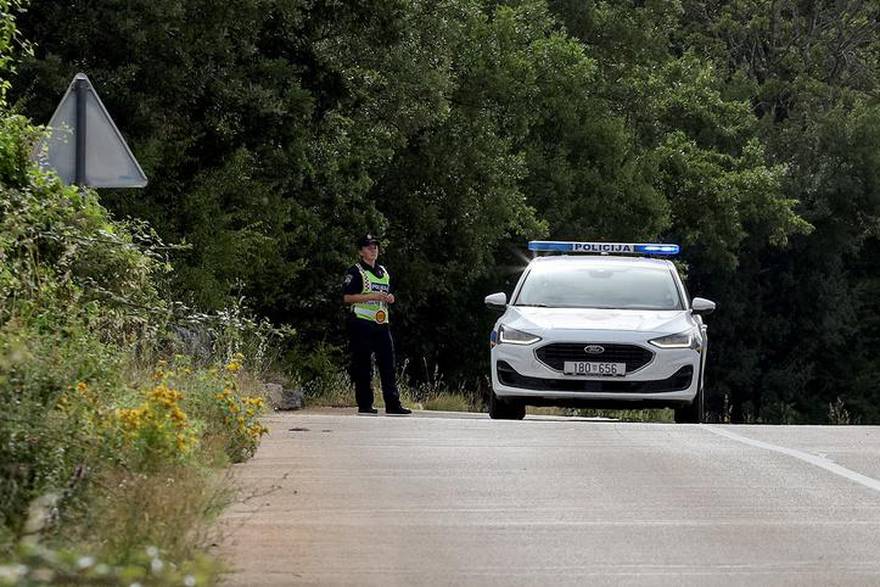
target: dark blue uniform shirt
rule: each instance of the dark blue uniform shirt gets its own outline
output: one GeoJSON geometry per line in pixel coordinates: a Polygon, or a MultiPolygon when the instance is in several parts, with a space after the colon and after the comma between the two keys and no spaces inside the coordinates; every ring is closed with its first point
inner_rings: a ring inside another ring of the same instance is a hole
{"type": "MultiPolygon", "coordinates": [[[[352,266],[346,271],[343,282],[343,295],[353,295],[363,293],[363,281],[358,265],[363,269],[371,273],[378,278],[383,278],[385,274],[383,267],[377,263],[375,267],[371,267],[362,261],[359,261],[358,264],[352,266]]],[[[389,285],[389,293],[393,293],[393,287],[389,285]]]]}

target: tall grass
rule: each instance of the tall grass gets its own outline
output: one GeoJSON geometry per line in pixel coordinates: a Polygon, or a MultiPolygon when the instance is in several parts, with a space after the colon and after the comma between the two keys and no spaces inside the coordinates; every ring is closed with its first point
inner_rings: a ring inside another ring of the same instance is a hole
{"type": "Polygon", "coordinates": [[[428,397],[423,403],[423,409],[427,410],[461,412],[481,412],[483,410],[474,405],[473,396],[468,396],[461,393],[450,392],[448,393],[441,393],[428,397]]]}
{"type": "MultiPolygon", "coordinates": [[[[227,365],[205,369],[191,368],[182,356],[161,364],[150,374],[134,367],[120,371],[139,374],[139,380],[112,379],[108,394],[100,379],[81,381],[55,392],[44,390],[52,400],[38,411],[19,414],[17,425],[4,420],[2,430],[13,439],[30,435],[35,445],[4,445],[5,465],[26,473],[3,482],[6,499],[0,507],[4,520],[0,556],[17,562],[1,569],[26,569],[14,584],[38,585],[51,582],[46,577],[64,577],[62,584],[131,584],[141,577],[149,579],[148,584],[181,584],[181,568],[202,585],[213,581],[220,567],[204,556],[213,520],[235,498],[235,488],[226,472],[228,463],[245,460],[252,454],[265,430],[258,421],[262,401],[242,383],[240,356],[227,365]],[[118,580],[126,573],[133,573],[130,582],[118,580]],[[101,564],[103,576],[94,575],[101,564]],[[101,561],[83,565],[75,561],[101,561]]],[[[10,372],[28,382],[44,364],[30,358],[10,372]]],[[[46,373],[63,379],[67,370],[46,373]]],[[[43,385],[54,385],[49,377],[43,385]]]]}
{"type": "MultiPolygon", "coordinates": [[[[463,384],[453,388],[449,386],[437,367],[432,370],[425,369],[428,377],[418,381],[409,374],[411,363],[406,361],[397,369],[396,379],[401,402],[406,406],[418,409],[446,411],[483,411],[483,404],[478,394],[468,392],[463,384]]],[[[337,367],[346,360],[345,355],[337,350],[332,358],[327,358],[312,362],[313,367],[316,362],[323,364],[324,368],[313,373],[313,378],[305,384],[307,405],[315,407],[356,407],[353,384],[347,372],[347,364],[343,367],[337,367]]],[[[374,371],[372,381],[374,406],[380,408],[384,407],[384,400],[381,389],[381,383],[378,373],[374,371]]]]}
{"type": "Polygon", "coordinates": [[[167,560],[184,561],[193,559],[210,544],[209,538],[213,522],[223,509],[235,500],[235,492],[229,476],[207,467],[181,466],[172,465],[151,473],[138,473],[119,469],[109,472],[97,479],[86,497],[87,501],[76,513],[59,536],[64,542],[77,545],[80,550],[97,554],[101,559],[113,564],[124,563],[135,559],[146,545],[157,545],[167,560]]]}

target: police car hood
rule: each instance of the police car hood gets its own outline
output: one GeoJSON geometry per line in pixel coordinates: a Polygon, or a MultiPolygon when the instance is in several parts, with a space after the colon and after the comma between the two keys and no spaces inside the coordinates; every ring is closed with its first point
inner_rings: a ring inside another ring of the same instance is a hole
{"type": "Polygon", "coordinates": [[[511,306],[508,310],[508,315],[503,322],[513,328],[525,330],[537,334],[546,330],[590,330],[646,332],[662,334],[671,334],[681,332],[693,327],[694,323],[688,311],[675,310],[671,311],[643,310],[589,309],[527,307],[521,306],[511,306]]]}

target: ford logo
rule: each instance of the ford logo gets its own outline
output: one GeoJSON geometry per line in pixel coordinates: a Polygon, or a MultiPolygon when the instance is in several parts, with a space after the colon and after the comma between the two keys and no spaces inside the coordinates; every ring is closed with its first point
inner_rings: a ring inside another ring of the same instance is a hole
{"type": "Polygon", "coordinates": [[[599,354],[604,353],[605,350],[604,347],[597,345],[590,345],[585,347],[584,346],[584,351],[589,354],[599,354]]]}

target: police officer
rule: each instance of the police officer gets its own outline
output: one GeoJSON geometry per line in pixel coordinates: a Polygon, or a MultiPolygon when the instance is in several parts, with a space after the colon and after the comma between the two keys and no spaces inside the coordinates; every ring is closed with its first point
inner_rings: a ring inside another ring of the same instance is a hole
{"type": "Polygon", "coordinates": [[[351,375],[355,385],[355,393],[359,414],[376,414],[377,410],[373,408],[372,375],[371,356],[375,354],[381,381],[386,414],[393,415],[403,415],[412,414],[410,410],[401,405],[396,382],[394,353],[389,324],[389,306],[396,301],[390,285],[390,276],[387,270],[376,262],[379,254],[379,240],[368,234],[356,240],[360,261],[347,270],[344,278],[343,300],[350,308],[347,324],[350,341],[351,361],[351,375]]]}

